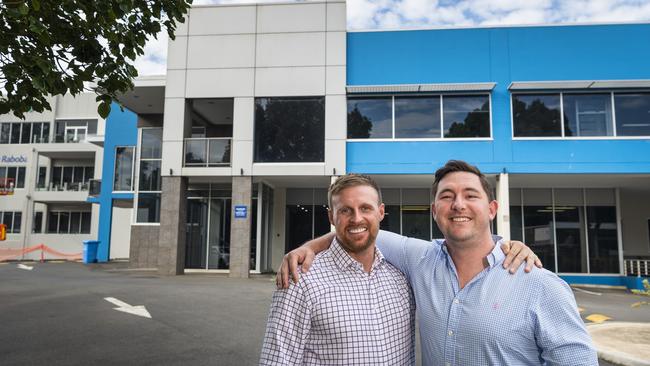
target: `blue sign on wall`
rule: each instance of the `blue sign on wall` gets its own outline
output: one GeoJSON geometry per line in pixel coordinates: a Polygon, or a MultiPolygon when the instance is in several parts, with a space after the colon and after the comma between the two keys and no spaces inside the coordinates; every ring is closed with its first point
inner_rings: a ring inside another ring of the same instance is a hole
{"type": "Polygon", "coordinates": [[[234,207],[235,218],[246,218],[247,216],[247,206],[243,205],[238,205],[234,207]]]}

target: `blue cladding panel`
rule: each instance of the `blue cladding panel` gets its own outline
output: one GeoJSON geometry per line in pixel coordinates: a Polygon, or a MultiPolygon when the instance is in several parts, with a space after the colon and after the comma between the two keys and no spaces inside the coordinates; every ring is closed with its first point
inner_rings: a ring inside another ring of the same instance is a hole
{"type": "Polygon", "coordinates": [[[634,140],[615,139],[603,140],[512,140],[510,93],[507,87],[515,81],[650,79],[650,43],[641,41],[650,39],[650,24],[609,25],[495,28],[347,33],[347,80],[349,85],[497,82],[492,94],[492,142],[443,141],[396,142],[348,142],[347,161],[348,171],[382,174],[429,174],[449,159],[466,159],[493,173],[505,170],[515,173],[650,173],[650,139],[634,140]]]}
{"type": "MultiPolygon", "coordinates": [[[[101,192],[98,199],[100,206],[99,228],[98,239],[100,243],[98,249],[97,258],[99,262],[105,262],[109,260],[112,211],[113,199],[133,199],[133,195],[129,193],[119,193],[113,194],[112,191],[114,176],[115,156],[115,148],[118,146],[135,146],[137,143],[137,116],[133,113],[127,110],[121,111],[119,105],[113,103],[110,114],[106,121],[103,163],[101,192]]],[[[130,227],[123,229],[130,230],[130,227]]]]}

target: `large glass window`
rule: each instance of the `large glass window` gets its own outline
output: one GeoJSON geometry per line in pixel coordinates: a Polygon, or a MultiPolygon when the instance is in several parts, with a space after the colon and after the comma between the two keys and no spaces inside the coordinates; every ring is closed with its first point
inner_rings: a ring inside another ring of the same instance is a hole
{"type": "Polygon", "coordinates": [[[547,94],[545,95],[512,95],[513,105],[514,136],[518,137],[541,136],[561,136],[561,117],[560,94],[547,94]]]}
{"type": "Polygon", "coordinates": [[[161,187],[162,135],[162,128],[143,128],[141,131],[141,151],[139,167],[138,193],[136,215],[136,221],[139,223],[158,223],[160,219],[161,187]]]}
{"type": "Polygon", "coordinates": [[[616,131],[618,136],[650,136],[650,93],[637,93],[623,94],[615,93],[616,119],[616,131]]]}
{"type": "Polygon", "coordinates": [[[25,188],[26,167],[6,166],[0,166],[0,179],[5,179],[10,180],[13,184],[16,189],[25,188]]]}
{"type": "Polygon", "coordinates": [[[600,93],[559,93],[545,94],[512,94],[513,122],[513,137],[586,137],[631,136],[650,136],[650,93],[620,93],[616,92],[600,93]]]}
{"type": "Polygon", "coordinates": [[[88,135],[93,135],[97,133],[97,120],[60,120],[55,122],[55,134],[54,141],[60,143],[76,143],[84,141],[88,135]]]}
{"type": "Polygon", "coordinates": [[[91,212],[85,211],[50,211],[48,215],[47,233],[64,234],[89,234],[90,230],[91,212]]]}
{"type": "Polygon", "coordinates": [[[134,147],[129,146],[127,147],[116,147],[115,160],[115,170],[113,191],[133,191],[133,186],[132,181],[133,175],[134,147]]]}
{"type": "Polygon", "coordinates": [[[327,191],[324,189],[287,189],[286,214],[286,250],[289,251],[296,248],[306,241],[324,234],[330,231],[330,226],[327,211],[327,191]]]}
{"type": "Polygon", "coordinates": [[[441,118],[440,98],[436,97],[395,97],[395,138],[440,138],[441,118]]]}
{"type": "Polygon", "coordinates": [[[347,103],[348,133],[348,138],[392,138],[392,97],[378,97],[372,98],[349,98],[347,103]]]}
{"type": "Polygon", "coordinates": [[[5,224],[7,233],[17,234],[21,232],[22,211],[3,211],[5,212],[0,211],[0,223],[5,224]]]}
{"type": "Polygon", "coordinates": [[[539,257],[543,263],[545,268],[555,272],[554,228],[553,222],[552,198],[550,189],[530,189],[524,191],[524,205],[523,209],[524,215],[524,238],[526,243],[539,257]]]}
{"type": "MultiPolygon", "coordinates": [[[[77,191],[83,191],[88,190],[88,181],[94,177],[94,167],[90,166],[53,166],[50,181],[50,190],[77,191]]],[[[42,178],[44,182],[46,174],[46,167],[39,167],[39,181],[36,183],[38,188],[42,178]]]]}
{"type": "Polygon", "coordinates": [[[255,98],[255,127],[254,162],[324,162],[325,106],[324,97],[309,97],[307,98],[255,98]]]}
{"type": "Polygon", "coordinates": [[[466,137],[490,137],[490,108],[488,96],[443,96],[443,120],[444,136],[453,138],[466,137]]]}
{"type": "Polygon", "coordinates": [[[588,259],[585,230],[585,219],[583,205],[583,193],[581,189],[554,189],[554,199],[555,203],[554,207],[558,262],[558,272],[565,273],[584,273],[588,272],[587,263],[588,259]]]}
{"type": "Polygon", "coordinates": [[[490,138],[490,95],[419,95],[412,96],[358,97],[350,97],[347,102],[348,116],[348,139],[401,138],[490,138]]]}
{"type": "Polygon", "coordinates": [[[613,130],[611,100],[611,94],[563,94],[565,136],[613,136],[613,130]]]}

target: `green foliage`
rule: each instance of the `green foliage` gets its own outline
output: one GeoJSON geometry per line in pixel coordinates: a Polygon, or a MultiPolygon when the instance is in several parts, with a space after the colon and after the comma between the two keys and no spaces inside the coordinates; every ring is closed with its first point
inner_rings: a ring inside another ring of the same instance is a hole
{"type": "Polygon", "coordinates": [[[110,103],[115,100],[116,96],[133,88],[133,79],[138,75],[132,61],[144,53],[145,42],[152,36],[156,37],[164,26],[172,40],[178,22],[183,22],[192,0],[107,0],[99,1],[77,0],[0,0],[0,98],[0,114],[12,113],[22,119],[25,113],[31,110],[38,112],[52,109],[47,100],[48,95],[78,94],[83,91],[85,82],[94,82],[97,87],[98,113],[105,118],[110,111],[110,103]]]}

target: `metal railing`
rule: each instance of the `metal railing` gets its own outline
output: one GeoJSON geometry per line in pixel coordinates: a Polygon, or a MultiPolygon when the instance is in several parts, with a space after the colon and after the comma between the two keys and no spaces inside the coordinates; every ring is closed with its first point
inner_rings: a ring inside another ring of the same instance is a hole
{"type": "Polygon", "coordinates": [[[184,167],[207,167],[230,166],[231,160],[231,142],[232,138],[228,137],[220,137],[216,138],[188,138],[184,139],[184,167]]]}
{"type": "Polygon", "coordinates": [[[624,274],[627,276],[638,276],[636,277],[646,276],[646,277],[650,276],[650,259],[624,259],[624,274]]]}
{"type": "Polygon", "coordinates": [[[66,182],[62,183],[57,183],[49,182],[49,184],[45,186],[37,186],[36,189],[38,191],[65,191],[69,192],[80,191],[89,191],[89,182],[76,182],[70,183],[66,182]]]}

